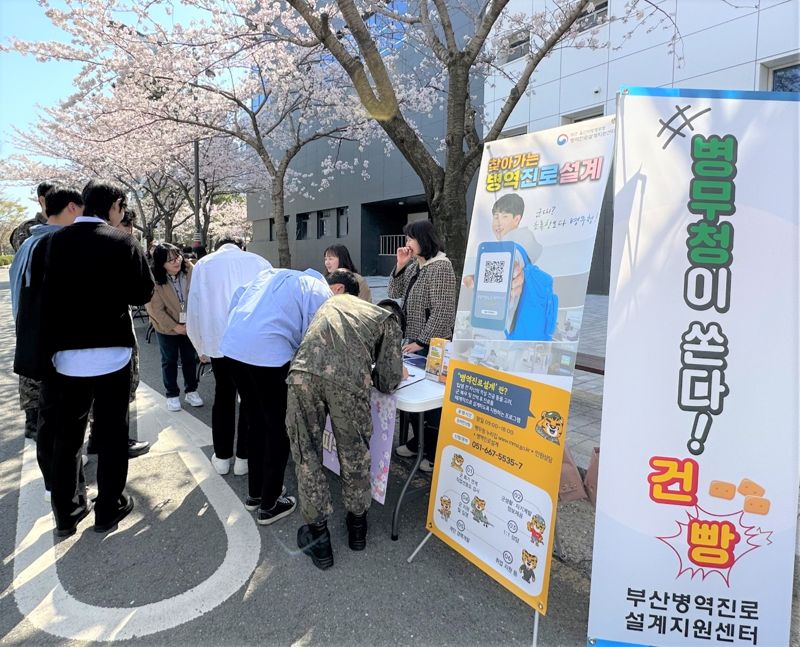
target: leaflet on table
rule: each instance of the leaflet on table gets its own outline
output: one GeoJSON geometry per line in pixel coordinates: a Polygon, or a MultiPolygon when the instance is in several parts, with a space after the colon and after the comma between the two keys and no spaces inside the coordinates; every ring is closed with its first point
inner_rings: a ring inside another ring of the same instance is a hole
{"type": "Polygon", "coordinates": [[[798,394],[800,390],[798,268],[800,241],[797,144],[800,119],[800,94],[637,88],[624,89],[619,101],[615,212],[602,435],[589,624],[589,645],[789,645],[796,543],[798,479],[798,394]]]}
{"type": "Polygon", "coordinates": [[[414,365],[404,361],[404,365],[408,373],[407,377],[401,381],[397,388],[400,389],[411,385],[423,380],[426,377],[425,370],[419,368],[414,365]]]}
{"type": "MultiPolygon", "coordinates": [[[[379,503],[383,504],[385,500],[392,449],[395,425],[396,409],[396,399],[394,395],[381,393],[373,388],[371,392],[372,436],[370,440],[371,468],[371,484],[372,498],[379,503]]],[[[330,418],[328,418],[323,436],[323,465],[338,475],[340,471],[340,465],[337,452],[335,439],[332,431],[330,418]]]]}
{"type": "Polygon", "coordinates": [[[613,116],[494,142],[485,145],[472,218],[451,354],[428,515],[428,529],[540,613],[546,613],[555,517],[574,367],[587,283],[602,199],[608,179],[613,144],[614,120],[613,116]]]}

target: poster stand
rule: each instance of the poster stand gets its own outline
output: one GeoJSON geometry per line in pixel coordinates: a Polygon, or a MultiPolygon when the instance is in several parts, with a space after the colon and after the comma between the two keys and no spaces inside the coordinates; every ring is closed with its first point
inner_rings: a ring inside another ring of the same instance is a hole
{"type": "MultiPolygon", "coordinates": [[[[559,560],[564,561],[567,555],[561,546],[558,530],[557,522],[554,528],[554,542],[553,553],[559,560]]],[[[428,532],[412,553],[407,559],[407,563],[411,563],[424,546],[432,536],[433,532],[428,532]]],[[[537,647],[538,641],[538,630],[540,614],[534,610],[534,616],[533,639],[532,643],[533,647],[537,647]]]]}
{"type": "MultiPolygon", "coordinates": [[[[421,542],[407,559],[407,563],[411,563],[416,556],[421,550],[434,533],[428,532],[421,542]]],[[[537,647],[538,643],[538,630],[540,614],[534,610],[533,642],[532,643],[533,647],[537,647]]],[[[558,545],[558,536],[556,532],[554,551],[555,553],[558,545]]]]}

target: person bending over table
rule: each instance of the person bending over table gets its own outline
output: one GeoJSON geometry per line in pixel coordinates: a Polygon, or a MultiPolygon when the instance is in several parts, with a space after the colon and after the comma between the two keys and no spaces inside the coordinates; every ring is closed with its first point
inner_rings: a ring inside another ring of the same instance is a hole
{"type": "Polygon", "coordinates": [[[401,347],[401,312],[391,299],[385,309],[358,299],[358,283],[353,272],[337,269],[326,278],[335,296],[322,304],[307,331],[289,368],[286,423],[297,477],[301,511],[306,522],[298,531],[297,543],[317,567],[324,570],[333,566],[333,554],[327,520],[333,512],[329,487],[323,468],[323,436],[327,416],[330,416],[341,469],[343,500],[347,513],[348,543],[351,550],[360,551],[366,547],[367,513],[371,502],[370,441],[372,430],[370,387],[374,385],[381,392],[388,393],[394,390],[405,375],[401,347]]]}

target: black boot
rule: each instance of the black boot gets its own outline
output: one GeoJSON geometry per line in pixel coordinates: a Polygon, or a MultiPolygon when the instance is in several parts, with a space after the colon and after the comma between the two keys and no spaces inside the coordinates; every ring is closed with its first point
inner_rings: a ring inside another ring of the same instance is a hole
{"type": "Polygon", "coordinates": [[[366,546],[367,528],[367,513],[366,511],[361,514],[357,515],[351,512],[347,512],[346,521],[348,532],[348,543],[351,550],[358,551],[364,550],[366,546]]]}
{"type": "Polygon", "coordinates": [[[25,429],[25,437],[36,441],[37,437],[38,423],[38,409],[26,409],[25,412],[26,416],[25,429]]]}
{"type": "Polygon", "coordinates": [[[298,547],[306,554],[310,556],[315,566],[320,569],[324,570],[333,566],[333,556],[329,533],[326,520],[313,524],[303,525],[298,529],[297,538],[298,547]]]}

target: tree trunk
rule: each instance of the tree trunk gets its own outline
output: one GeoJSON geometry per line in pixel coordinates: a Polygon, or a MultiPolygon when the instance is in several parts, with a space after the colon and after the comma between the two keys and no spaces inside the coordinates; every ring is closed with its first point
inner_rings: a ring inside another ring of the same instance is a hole
{"type": "Polygon", "coordinates": [[[279,168],[278,174],[273,178],[271,188],[271,211],[274,222],[274,230],[277,236],[278,244],[279,266],[285,268],[291,268],[291,255],[288,234],[284,217],[284,182],[285,170],[281,172],[279,168]]]}
{"type": "Polygon", "coordinates": [[[173,243],[173,218],[164,217],[164,242],[173,243]]]}
{"type": "Polygon", "coordinates": [[[447,254],[452,263],[456,275],[459,280],[462,274],[467,237],[466,196],[459,178],[452,175],[446,175],[444,184],[436,193],[433,198],[428,198],[431,219],[444,245],[447,254]]]}

